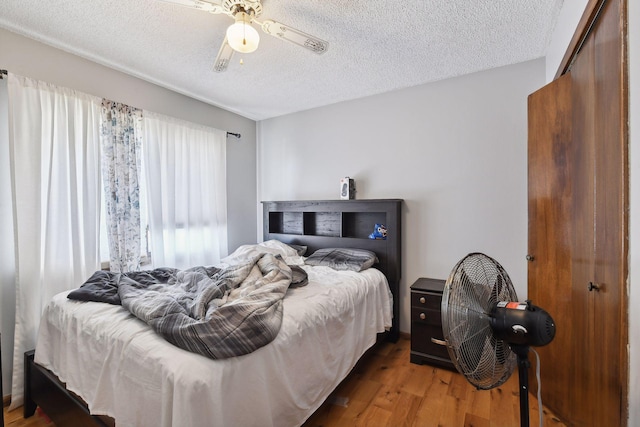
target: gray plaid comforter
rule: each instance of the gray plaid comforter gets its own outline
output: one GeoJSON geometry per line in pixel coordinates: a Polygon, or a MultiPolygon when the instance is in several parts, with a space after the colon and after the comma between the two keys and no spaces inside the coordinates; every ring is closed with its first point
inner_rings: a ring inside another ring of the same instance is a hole
{"type": "Polygon", "coordinates": [[[196,267],[185,270],[159,269],[148,272],[122,273],[96,272],[82,287],[68,294],[70,299],[119,303],[134,315],[148,324],[168,341],[179,347],[211,358],[218,359],[247,354],[271,342],[279,332],[282,321],[282,301],[292,280],[292,270],[281,258],[267,253],[256,257],[249,262],[222,269],[211,267],[196,267]]]}

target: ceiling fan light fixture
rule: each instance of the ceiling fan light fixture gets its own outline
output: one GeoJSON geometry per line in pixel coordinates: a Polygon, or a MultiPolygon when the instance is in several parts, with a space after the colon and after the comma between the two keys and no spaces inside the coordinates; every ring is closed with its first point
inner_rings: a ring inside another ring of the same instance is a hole
{"type": "Polygon", "coordinates": [[[243,53],[249,53],[253,52],[257,49],[260,39],[258,32],[250,23],[251,19],[247,13],[243,12],[237,12],[235,15],[236,22],[230,26],[228,28],[226,33],[228,42],[233,50],[243,53]]]}

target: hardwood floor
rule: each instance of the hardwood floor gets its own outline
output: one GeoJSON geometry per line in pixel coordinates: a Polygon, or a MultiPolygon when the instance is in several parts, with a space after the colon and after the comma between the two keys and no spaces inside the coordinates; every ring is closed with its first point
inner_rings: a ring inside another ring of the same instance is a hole
{"type": "Polygon", "coordinates": [[[11,426],[14,427],[55,427],[55,425],[46,418],[46,416],[38,412],[33,416],[25,420],[22,415],[22,407],[19,408],[12,411],[7,411],[7,408],[4,408],[4,426],[7,427],[11,426]]]}
{"type": "MultiPolygon", "coordinates": [[[[409,363],[410,341],[402,337],[396,344],[385,344],[377,348],[360,362],[351,374],[302,427],[382,426],[449,427],[512,427],[520,425],[518,378],[517,372],[502,386],[489,390],[476,390],[461,374],[431,366],[409,363]]],[[[529,401],[531,426],[538,426],[538,401],[531,395],[529,401]]],[[[566,426],[545,408],[543,414],[544,425],[548,427],[566,426]]]]}
{"type": "MultiPolygon", "coordinates": [[[[396,344],[384,343],[365,356],[350,375],[302,427],[404,426],[427,427],[511,427],[520,425],[518,383],[517,372],[503,385],[488,391],[476,390],[461,374],[427,365],[418,365],[409,363],[410,341],[402,337],[396,344]]],[[[5,409],[5,426],[18,427],[55,427],[51,422],[38,415],[25,420],[22,416],[22,408],[9,412],[5,409]]],[[[538,426],[538,402],[530,395],[530,426],[538,426]]],[[[544,425],[548,427],[565,427],[554,415],[544,409],[544,425]]]]}

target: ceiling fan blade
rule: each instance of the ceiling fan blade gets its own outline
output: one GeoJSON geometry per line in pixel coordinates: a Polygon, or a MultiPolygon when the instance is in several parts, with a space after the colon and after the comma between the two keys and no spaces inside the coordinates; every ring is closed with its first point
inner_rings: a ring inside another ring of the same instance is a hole
{"type": "Polygon", "coordinates": [[[232,57],[234,51],[228,43],[226,36],[225,38],[215,60],[213,68],[214,72],[224,72],[227,68],[232,57]]]}
{"type": "Polygon", "coordinates": [[[267,20],[260,22],[254,19],[254,22],[259,24],[264,32],[270,35],[275,36],[293,43],[310,50],[317,54],[321,54],[327,51],[329,44],[328,42],[296,29],[276,21],[272,20],[267,20]]]}
{"type": "Polygon", "coordinates": [[[168,3],[176,4],[196,9],[201,10],[215,14],[224,13],[229,13],[223,8],[222,3],[214,0],[158,0],[168,3]]]}

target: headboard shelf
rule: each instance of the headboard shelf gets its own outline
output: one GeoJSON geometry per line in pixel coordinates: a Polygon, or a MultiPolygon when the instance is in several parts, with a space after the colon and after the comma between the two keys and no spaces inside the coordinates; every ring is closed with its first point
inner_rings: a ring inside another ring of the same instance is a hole
{"type": "Polygon", "coordinates": [[[375,224],[386,224],[386,212],[380,212],[271,212],[269,219],[269,232],[279,234],[311,235],[341,237],[366,238],[374,231],[375,224]]]}
{"type": "Polygon", "coordinates": [[[367,249],[375,252],[379,260],[376,268],[380,269],[386,276],[394,296],[394,326],[390,335],[390,339],[397,339],[399,331],[398,324],[399,311],[397,303],[399,299],[399,285],[401,266],[401,199],[376,199],[372,200],[320,200],[298,201],[263,201],[263,240],[275,239],[287,243],[308,246],[307,255],[321,248],[335,247],[367,249]],[[383,240],[370,239],[369,235],[373,232],[376,224],[384,224],[387,229],[387,238],[383,240]]]}
{"type": "Polygon", "coordinates": [[[374,205],[397,201],[395,198],[390,200],[355,201],[273,202],[262,202],[268,210],[268,217],[265,222],[268,226],[268,232],[274,234],[284,234],[339,237],[347,237],[367,239],[374,229],[375,224],[384,224],[388,226],[387,212],[382,205],[380,211],[368,211],[356,210],[372,201],[374,205]],[[331,210],[337,207],[344,210],[331,210]],[[335,202],[338,206],[332,206],[335,202]]]}

